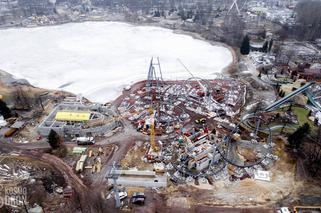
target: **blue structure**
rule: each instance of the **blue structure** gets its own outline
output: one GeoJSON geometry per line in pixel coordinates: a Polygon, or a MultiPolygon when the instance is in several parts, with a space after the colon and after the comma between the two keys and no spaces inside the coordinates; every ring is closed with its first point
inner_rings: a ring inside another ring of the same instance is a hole
{"type": "Polygon", "coordinates": [[[264,111],[266,112],[273,111],[274,109],[279,107],[288,101],[292,98],[304,92],[311,86],[315,84],[315,82],[310,82],[308,83],[296,90],[290,93],[283,98],[277,101],[271,105],[265,108],[264,111]]]}

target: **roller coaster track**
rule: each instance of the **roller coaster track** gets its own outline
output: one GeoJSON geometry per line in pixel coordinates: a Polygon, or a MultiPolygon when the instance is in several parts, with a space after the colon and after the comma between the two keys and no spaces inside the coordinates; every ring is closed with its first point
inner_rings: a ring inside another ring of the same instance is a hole
{"type": "MultiPolygon", "coordinates": [[[[241,126],[244,128],[248,129],[250,131],[260,132],[265,134],[269,134],[271,130],[271,132],[276,132],[282,129],[296,130],[297,129],[295,126],[291,125],[278,125],[272,126],[269,128],[257,128],[257,124],[256,126],[254,126],[249,122],[249,118],[250,119],[255,117],[255,114],[251,113],[249,114],[245,114],[241,119],[243,122],[241,126]]],[[[284,107],[286,106],[281,106],[284,107]]]]}
{"type": "Polygon", "coordinates": [[[265,108],[264,111],[267,112],[272,111],[276,108],[277,108],[285,103],[290,99],[302,93],[308,89],[311,86],[315,84],[315,82],[310,82],[308,83],[296,90],[290,93],[283,98],[277,101],[271,105],[265,108]]]}
{"type": "Polygon", "coordinates": [[[309,100],[314,106],[320,110],[321,110],[321,104],[316,101],[315,102],[315,97],[313,95],[310,91],[307,91],[306,94],[309,100]]]}
{"type": "Polygon", "coordinates": [[[264,153],[262,157],[258,160],[254,162],[246,164],[239,164],[236,160],[236,155],[237,157],[236,150],[236,144],[231,142],[232,136],[234,133],[238,132],[240,126],[243,124],[247,125],[247,121],[250,119],[254,118],[261,121],[256,124],[254,128],[256,133],[261,132],[265,132],[268,134],[266,144],[270,146],[271,146],[272,142],[272,131],[270,127],[267,127],[263,129],[259,128],[262,120],[257,116],[253,114],[248,114],[246,117],[241,120],[235,128],[231,131],[229,135],[228,134],[220,145],[219,145],[217,150],[225,161],[230,164],[241,168],[251,167],[253,166],[261,163],[269,152],[270,148],[265,148],[260,144],[253,144],[249,141],[245,141],[245,140],[239,142],[240,145],[247,146],[252,146],[253,149],[261,149],[261,152],[264,153]],[[225,148],[223,147],[226,146],[225,148]]]}

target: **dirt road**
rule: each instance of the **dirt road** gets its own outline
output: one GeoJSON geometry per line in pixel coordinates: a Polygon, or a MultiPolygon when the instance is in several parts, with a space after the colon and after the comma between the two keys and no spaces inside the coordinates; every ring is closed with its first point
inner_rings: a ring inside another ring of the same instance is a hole
{"type": "Polygon", "coordinates": [[[93,182],[95,184],[100,184],[106,182],[106,177],[109,169],[108,165],[112,165],[113,163],[114,162],[119,163],[121,159],[123,159],[126,154],[131,147],[135,144],[135,141],[145,141],[149,140],[149,137],[139,132],[127,121],[123,121],[124,129],[122,132],[119,132],[111,137],[95,144],[103,146],[113,144],[117,146],[111,155],[111,156],[106,164],[102,169],[102,170],[99,174],[99,176],[94,179],[93,182]]]}

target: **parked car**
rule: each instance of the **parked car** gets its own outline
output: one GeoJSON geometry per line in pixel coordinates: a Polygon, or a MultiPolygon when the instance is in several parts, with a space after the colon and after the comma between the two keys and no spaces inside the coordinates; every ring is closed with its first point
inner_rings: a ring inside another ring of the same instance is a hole
{"type": "Polygon", "coordinates": [[[145,198],[145,196],[143,192],[135,192],[132,197],[135,198],[145,198]]]}
{"type": "Polygon", "coordinates": [[[143,192],[135,192],[132,197],[131,203],[132,202],[134,204],[140,205],[144,205],[145,199],[146,198],[143,192]]]}
{"type": "Polygon", "coordinates": [[[282,207],[278,209],[277,212],[280,213],[291,213],[291,212],[288,207],[282,207]]]}
{"type": "Polygon", "coordinates": [[[146,198],[142,198],[138,197],[139,198],[132,198],[132,203],[138,205],[144,205],[145,199],[146,198]]]}
{"type": "MultiPolygon", "coordinates": [[[[121,200],[122,200],[126,198],[127,196],[127,192],[123,191],[122,191],[118,193],[120,201],[121,200]]],[[[115,197],[116,199],[116,194],[115,197]]]]}

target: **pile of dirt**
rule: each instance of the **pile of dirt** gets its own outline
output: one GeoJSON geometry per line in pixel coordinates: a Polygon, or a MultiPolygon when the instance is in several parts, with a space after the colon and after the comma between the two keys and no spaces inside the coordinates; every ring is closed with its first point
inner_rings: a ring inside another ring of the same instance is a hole
{"type": "Polygon", "coordinates": [[[145,146],[144,146],[142,142],[136,142],[136,143],[127,153],[125,157],[125,158],[122,159],[120,163],[122,168],[127,169],[135,167],[136,168],[140,170],[151,170],[152,168],[152,164],[148,163],[143,160],[147,152],[147,150],[145,146]]]}

